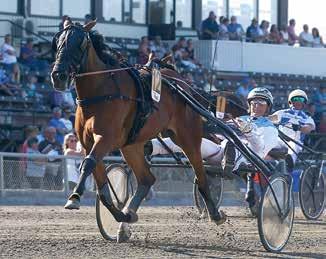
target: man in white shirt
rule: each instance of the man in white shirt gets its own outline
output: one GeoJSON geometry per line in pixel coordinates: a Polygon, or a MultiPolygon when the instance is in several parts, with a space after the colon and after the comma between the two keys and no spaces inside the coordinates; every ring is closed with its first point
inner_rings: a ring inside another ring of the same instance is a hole
{"type": "Polygon", "coordinates": [[[301,47],[312,47],[314,39],[311,33],[309,33],[309,28],[307,24],[306,24],[304,25],[303,26],[303,32],[300,33],[299,38],[299,42],[301,47]]]}
{"type": "Polygon", "coordinates": [[[11,76],[14,81],[19,81],[19,67],[17,64],[16,50],[15,49],[11,44],[11,39],[12,41],[11,35],[7,34],[4,39],[4,43],[1,47],[2,60],[1,61],[7,73],[11,76]]]}
{"type": "MultiPolygon", "coordinates": [[[[279,128],[283,133],[298,142],[303,143],[304,138],[306,134],[308,134],[315,129],[315,124],[313,119],[307,114],[303,110],[308,100],[307,94],[303,90],[297,89],[289,93],[288,101],[290,108],[277,111],[271,117],[272,120],[280,125],[279,128]]],[[[297,153],[301,152],[301,147],[293,142],[289,142],[290,147],[288,151],[289,156],[287,158],[287,162],[289,169],[292,169],[297,158],[297,153]]],[[[285,143],[281,140],[279,140],[279,147],[287,147],[285,143]]]]}

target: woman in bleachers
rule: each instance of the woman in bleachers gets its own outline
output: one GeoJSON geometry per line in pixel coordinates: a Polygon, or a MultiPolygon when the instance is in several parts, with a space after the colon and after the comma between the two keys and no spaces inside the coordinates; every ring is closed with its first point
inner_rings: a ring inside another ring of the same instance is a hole
{"type": "Polygon", "coordinates": [[[150,54],[149,41],[147,36],[143,36],[141,39],[138,49],[138,58],[137,62],[142,65],[146,64],[147,63],[149,54],[150,54]]]}
{"type": "Polygon", "coordinates": [[[287,29],[287,27],[284,23],[281,27],[280,31],[281,43],[281,44],[285,45],[289,45],[289,35],[287,29]]]}
{"type": "Polygon", "coordinates": [[[273,24],[271,27],[269,35],[269,37],[268,41],[273,44],[280,44],[282,40],[281,36],[276,24],[273,24]]]}

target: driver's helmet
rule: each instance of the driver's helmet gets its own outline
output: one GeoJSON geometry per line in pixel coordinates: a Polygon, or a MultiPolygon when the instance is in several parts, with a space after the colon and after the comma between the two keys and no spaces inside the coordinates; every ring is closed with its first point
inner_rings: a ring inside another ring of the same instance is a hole
{"type": "Polygon", "coordinates": [[[248,104],[250,105],[251,100],[256,98],[260,98],[266,100],[270,109],[270,111],[273,105],[273,97],[271,93],[267,88],[261,87],[257,87],[250,91],[247,97],[248,104]]]}
{"type": "Polygon", "coordinates": [[[298,97],[299,97],[303,98],[305,103],[307,103],[308,99],[307,94],[306,95],[305,91],[299,89],[295,89],[297,90],[294,90],[289,94],[288,99],[289,104],[291,104],[293,98],[298,97]]]}

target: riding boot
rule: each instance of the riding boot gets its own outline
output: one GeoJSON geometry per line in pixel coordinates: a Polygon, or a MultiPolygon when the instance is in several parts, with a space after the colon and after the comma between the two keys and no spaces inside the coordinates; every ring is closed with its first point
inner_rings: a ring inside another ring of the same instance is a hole
{"type": "Polygon", "coordinates": [[[287,172],[290,173],[293,171],[294,167],[294,163],[293,159],[291,155],[287,154],[285,159],[287,172]]]}
{"type": "Polygon", "coordinates": [[[253,175],[249,173],[248,175],[247,173],[247,191],[245,196],[245,200],[248,202],[249,208],[253,207],[255,204],[255,197],[254,186],[253,175]]]}
{"type": "Polygon", "coordinates": [[[232,172],[234,168],[235,162],[236,153],[234,145],[230,142],[227,142],[224,152],[224,163],[223,172],[224,176],[230,175],[232,172]]]}

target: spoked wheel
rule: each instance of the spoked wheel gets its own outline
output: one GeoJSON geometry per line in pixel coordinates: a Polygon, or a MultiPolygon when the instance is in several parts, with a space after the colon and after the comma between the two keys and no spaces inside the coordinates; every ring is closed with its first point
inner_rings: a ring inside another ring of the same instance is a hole
{"type": "Polygon", "coordinates": [[[299,194],[299,199],[302,211],[304,215],[307,219],[313,220],[317,220],[322,214],[324,209],[325,203],[325,191],[326,193],[325,184],[325,178],[323,174],[319,172],[320,168],[316,166],[311,166],[302,172],[300,179],[299,194]]]}
{"type": "Polygon", "coordinates": [[[278,252],[282,250],[287,243],[291,234],[294,217],[294,202],[292,190],[287,180],[282,176],[275,176],[270,179],[270,186],[267,186],[264,193],[261,198],[260,208],[258,216],[258,226],[260,239],[265,249],[271,252],[278,252]],[[277,203],[280,205],[278,209],[277,203]],[[273,194],[274,191],[275,197],[273,194]]]}
{"type": "MultiPolygon", "coordinates": [[[[106,171],[109,183],[108,183],[112,199],[114,204],[117,208],[122,209],[126,203],[129,197],[129,190],[131,181],[129,177],[130,173],[125,166],[118,164],[112,164],[106,168],[106,171]]],[[[96,201],[96,216],[97,224],[99,228],[100,232],[105,239],[112,241],[117,241],[117,231],[120,223],[116,221],[108,209],[104,206],[100,200],[99,196],[97,194],[96,201]]]]}
{"type": "MultiPolygon", "coordinates": [[[[207,178],[209,185],[210,192],[214,202],[216,208],[219,208],[221,204],[222,200],[223,188],[223,179],[220,174],[210,172],[208,173],[207,174],[207,178]]],[[[203,199],[199,191],[197,183],[194,183],[193,190],[193,196],[195,205],[197,208],[199,213],[202,214],[205,210],[206,212],[206,207],[203,199]]]]}

